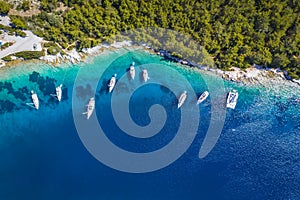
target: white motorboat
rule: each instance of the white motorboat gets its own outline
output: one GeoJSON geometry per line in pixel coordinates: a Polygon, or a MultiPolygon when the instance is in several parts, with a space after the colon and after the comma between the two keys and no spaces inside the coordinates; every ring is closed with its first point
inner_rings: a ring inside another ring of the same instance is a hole
{"type": "Polygon", "coordinates": [[[226,107],[228,108],[235,109],[237,102],[238,96],[238,92],[235,90],[233,90],[229,92],[227,98],[226,107]]]}
{"type": "Polygon", "coordinates": [[[204,92],[200,95],[200,96],[197,101],[197,105],[201,103],[205,100],[206,100],[209,95],[209,93],[210,92],[206,91],[204,92]]]}
{"type": "Polygon", "coordinates": [[[187,97],[187,93],[185,90],[180,96],[178,100],[178,108],[180,108],[183,104],[185,101],[187,97]]]}
{"type": "Polygon", "coordinates": [[[135,70],[134,65],[135,63],[134,62],[130,65],[129,70],[129,74],[132,80],[134,80],[135,76],[135,70]]]}
{"type": "Polygon", "coordinates": [[[146,82],[150,79],[148,73],[149,72],[145,69],[143,69],[142,72],[142,74],[144,82],[146,82]]]}
{"type": "Polygon", "coordinates": [[[87,106],[87,111],[81,114],[85,114],[87,117],[87,119],[89,119],[93,112],[95,107],[95,100],[92,96],[92,99],[91,97],[87,106]]]}
{"type": "Polygon", "coordinates": [[[32,89],[31,94],[31,96],[34,107],[38,110],[39,108],[39,100],[37,95],[32,89]]]}
{"type": "Polygon", "coordinates": [[[108,88],[110,94],[115,86],[116,82],[116,78],[117,74],[114,74],[111,78],[109,82],[108,87],[108,88]]]}

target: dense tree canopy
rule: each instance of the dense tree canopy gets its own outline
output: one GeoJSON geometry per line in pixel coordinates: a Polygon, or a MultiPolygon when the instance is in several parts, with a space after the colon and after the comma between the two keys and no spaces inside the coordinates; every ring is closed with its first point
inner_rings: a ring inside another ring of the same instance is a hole
{"type": "Polygon", "coordinates": [[[32,3],[28,0],[23,0],[21,4],[17,7],[17,9],[21,9],[25,11],[29,10],[30,8],[30,4],[32,3]]]}
{"type": "Polygon", "coordinates": [[[75,42],[78,49],[95,45],[110,36],[129,29],[147,27],[159,27],[172,29],[190,35],[206,49],[214,59],[218,68],[225,68],[233,66],[245,68],[253,64],[275,67],[280,67],[288,71],[291,76],[295,78],[300,75],[300,0],[294,0],[183,0],[85,0],[41,0],[41,12],[38,16],[31,18],[31,28],[38,34],[49,40],[57,42],[63,47],[75,42]]]}
{"type": "Polygon", "coordinates": [[[24,29],[28,26],[26,26],[26,22],[21,18],[17,16],[11,16],[11,22],[13,26],[14,27],[18,29],[24,29]]]}
{"type": "Polygon", "coordinates": [[[1,0],[0,1],[0,13],[1,15],[5,15],[8,14],[9,10],[11,9],[11,5],[5,1],[1,0]]]}

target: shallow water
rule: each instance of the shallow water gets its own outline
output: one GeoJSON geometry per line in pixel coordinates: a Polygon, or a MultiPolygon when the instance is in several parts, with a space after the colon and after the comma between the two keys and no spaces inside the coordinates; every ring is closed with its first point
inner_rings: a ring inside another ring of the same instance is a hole
{"type": "MultiPolygon", "coordinates": [[[[224,105],[226,92],[233,88],[239,90],[239,97],[236,109],[227,111],[222,133],[215,147],[204,159],[199,159],[198,154],[210,122],[212,114],[211,101],[210,97],[199,106],[200,116],[198,131],[192,144],[178,160],[163,169],[149,173],[135,174],[117,171],[108,167],[97,160],[90,154],[81,142],[74,124],[72,109],[72,103],[77,105],[80,112],[84,112],[84,106],[96,90],[96,113],[100,124],[109,139],[118,146],[132,152],[150,152],[161,148],[169,143],[175,136],[180,124],[180,112],[177,108],[176,98],[186,86],[176,82],[175,78],[159,70],[149,71],[150,81],[163,77],[165,84],[172,84],[177,91],[173,94],[168,88],[154,83],[144,84],[139,81],[138,74],[145,64],[160,65],[172,75],[171,70],[176,70],[189,82],[196,94],[200,94],[216,81],[216,77],[174,64],[139,50],[121,49],[116,51],[107,51],[86,63],[76,65],[66,64],[56,68],[40,63],[26,64],[6,70],[1,69],[0,96],[0,199],[7,199],[210,199],[300,199],[300,94],[299,89],[279,85],[276,89],[259,86],[246,86],[224,81],[225,91],[216,89],[216,98],[219,98],[220,105],[224,105]],[[114,93],[120,98],[135,87],[141,86],[133,93],[129,106],[131,117],[137,125],[144,126],[150,123],[148,112],[152,104],[160,104],[164,106],[167,116],[165,125],[157,135],[146,139],[141,139],[124,134],[114,120],[111,108],[112,95],[107,93],[106,88],[107,81],[116,72],[118,79],[126,73],[126,69],[134,60],[137,74],[135,81],[119,81],[114,93]],[[36,91],[40,100],[40,109],[37,111],[25,104],[31,101],[30,90],[36,91]],[[62,102],[58,103],[51,95],[60,83],[64,84],[62,102]],[[98,85],[89,84],[99,78],[99,67],[104,70],[98,85]],[[74,79],[78,80],[79,86],[74,87],[74,79]],[[72,94],[79,100],[72,102],[72,94]],[[80,70],[81,76],[77,78],[80,70]]],[[[194,109],[195,100],[188,97],[185,107],[194,109]]]]}

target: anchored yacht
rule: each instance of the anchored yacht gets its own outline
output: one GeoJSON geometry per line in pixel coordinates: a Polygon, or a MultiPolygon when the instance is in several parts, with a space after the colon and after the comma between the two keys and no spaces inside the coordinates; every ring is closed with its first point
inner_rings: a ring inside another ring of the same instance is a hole
{"type": "Polygon", "coordinates": [[[204,91],[206,92],[203,92],[200,96],[197,101],[197,105],[201,103],[205,100],[207,100],[205,99],[209,96],[209,92],[208,91],[204,91]]]}
{"type": "Polygon", "coordinates": [[[61,101],[62,95],[62,84],[61,84],[57,87],[56,88],[56,94],[51,94],[51,96],[56,97],[59,102],[61,101]]]}
{"type": "Polygon", "coordinates": [[[37,95],[32,89],[31,94],[31,96],[34,107],[38,110],[39,108],[39,100],[37,95]]]}
{"type": "Polygon", "coordinates": [[[87,119],[89,119],[93,112],[95,107],[95,100],[92,96],[92,99],[91,97],[87,106],[87,111],[81,114],[85,114],[87,117],[87,119]]]}
{"type": "Polygon", "coordinates": [[[238,96],[238,92],[235,90],[233,90],[229,92],[227,98],[226,107],[228,108],[235,109],[235,107],[237,103],[238,96]]]}
{"type": "Polygon", "coordinates": [[[135,63],[134,62],[130,65],[129,70],[129,74],[132,80],[134,80],[135,76],[135,70],[134,65],[135,63]]]}
{"type": "Polygon", "coordinates": [[[115,86],[116,82],[116,78],[117,74],[114,74],[110,80],[108,86],[109,93],[111,93],[113,89],[115,86]]]}
{"type": "Polygon", "coordinates": [[[185,101],[187,97],[187,93],[185,90],[180,96],[178,100],[178,108],[180,108],[183,104],[185,101]]]}
{"type": "Polygon", "coordinates": [[[61,102],[62,94],[62,84],[61,84],[57,87],[56,88],[56,96],[59,102],[60,100],[61,102]]]}
{"type": "Polygon", "coordinates": [[[144,82],[146,82],[150,79],[148,73],[149,72],[145,69],[143,69],[142,72],[142,74],[144,82]]]}

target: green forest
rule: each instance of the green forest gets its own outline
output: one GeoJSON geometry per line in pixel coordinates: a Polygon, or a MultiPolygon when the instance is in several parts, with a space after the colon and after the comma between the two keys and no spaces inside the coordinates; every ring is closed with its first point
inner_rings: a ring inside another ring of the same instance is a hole
{"type": "Polygon", "coordinates": [[[152,27],[158,27],[171,29],[189,35],[208,51],[218,68],[227,69],[231,66],[246,68],[254,64],[286,70],[292,78],[300,78],[300,0],[294,0],[170,0],[65,0],[39,0],[41,12],[37,15],[21,19],[28,23],[28,28],[48,40],[56,42],[66,49],[71,43],[78,49],[94,46],[118,33],[137,28],[152,27]]]}

